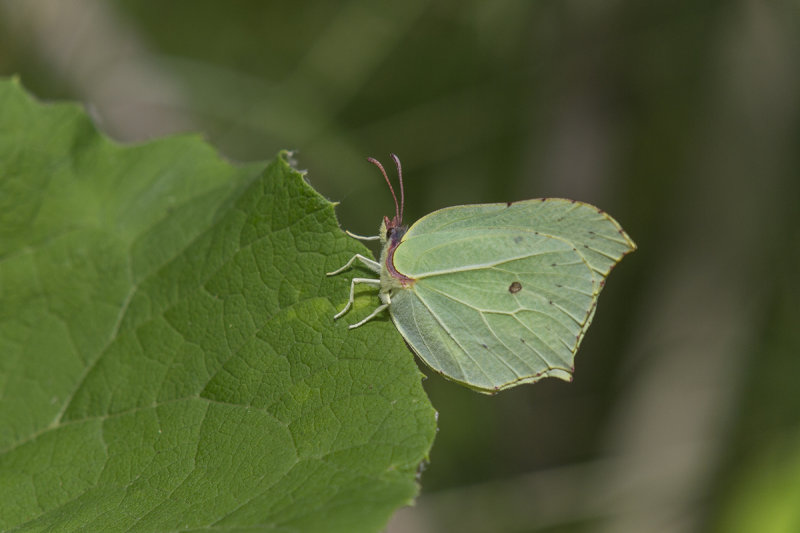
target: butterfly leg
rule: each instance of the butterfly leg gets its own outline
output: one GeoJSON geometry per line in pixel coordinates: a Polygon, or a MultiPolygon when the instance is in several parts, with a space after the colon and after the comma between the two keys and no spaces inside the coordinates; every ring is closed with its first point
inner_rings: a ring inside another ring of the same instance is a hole
{"type": "Polygon", "coordinates": [[[376,261],[374,261],[360,254],[356,254],[342,267],[332,272],[327,273],[328,276],[336,275],[350,268],[356,260],[361,261],[367,268],[376,273],[381,273],[380,264],[376,261]]]}
{"type": "Polygon", "coordinates": [[[348,230],[345,230],[346,234],[355,239],[365,241],[371,241],[380,240],[380,235],[372,236],[361,236],[353,233],[348,230]]]}
{"type": "Polygon", "coordinates": [[[349,299],[345,307],[338,313],[334,317],[334,321],[342,316],[349,310],[352,305],[354,301],[354,289],[356,284],[363,284],[372,286],[376,287],[380,287],[380,280],[376,279],[360,278],[352,278],[351,283],[349,299]]]}
{"type": "Polygon", "coordinates": [[[358,327],[362,325],[373,318],[377,315],[384,310],[389,307],[389,304],[384,303],[373,310],[373,312],[365,318],[357,323],[349,326],[348,329],[353,329],[358,327]]]}

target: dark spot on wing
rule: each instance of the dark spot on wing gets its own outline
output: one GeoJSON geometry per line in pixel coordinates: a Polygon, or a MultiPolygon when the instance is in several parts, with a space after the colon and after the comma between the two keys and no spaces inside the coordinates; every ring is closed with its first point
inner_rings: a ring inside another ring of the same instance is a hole
{"type": "Polygon", "coordinates": [[[511,283],[508,289],[510,293],[514,294],[518,292],[522,289],[522,286],[520,282],[516,281],[512,282],[514,283],[511,283]]]}

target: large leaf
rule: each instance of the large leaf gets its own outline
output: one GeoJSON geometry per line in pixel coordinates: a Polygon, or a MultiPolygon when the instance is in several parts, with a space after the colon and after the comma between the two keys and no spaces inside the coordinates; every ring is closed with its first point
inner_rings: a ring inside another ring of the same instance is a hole
{"type": "Polygon", "coordinates": [[[43,105],[32,101],[13,80],[0,82],[0,530],[182,530],[376,531],[382,527],[394,509],[409,502],[417,490],[415,475],[430,447],[435,430],[434,413],[421,388],[419,372],[392,325],[384,320],[352,332],[333,320],[332,295],[339,306],[349,281],[323,275],[363,248],[338,230],[332,204],[313,191],[282,154],[261,173],[260,166],[235,167],[223,161],[197,137],[180,137],[122,148],[98,134],[81,109],[71,104],[43,105]]]}

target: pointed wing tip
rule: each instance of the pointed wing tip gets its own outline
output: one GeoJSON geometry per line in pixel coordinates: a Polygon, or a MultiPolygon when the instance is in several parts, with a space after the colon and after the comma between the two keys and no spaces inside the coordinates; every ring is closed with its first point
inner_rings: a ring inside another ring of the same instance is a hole
{"type": "Polygon", "coordinates": [[[625,240],[628,246],[628,250],[623,253],[623,256],[627,254],[637,250],[638,246],[626,232],[620,228],[619,231],[622,236],[625,240]]]}

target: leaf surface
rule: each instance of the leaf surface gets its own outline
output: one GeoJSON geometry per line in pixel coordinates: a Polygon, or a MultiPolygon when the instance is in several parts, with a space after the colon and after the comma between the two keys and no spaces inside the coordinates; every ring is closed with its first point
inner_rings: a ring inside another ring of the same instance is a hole
{"type": "Polygon", "coordinates": [[[419,373],[398,335],[386,320],[352,332],[331,318],[335,311],[328,298],[347,291],[347,281],[323,275],[354,253],[368,253],[338,230],[332,204],[313,191],[283,155],[268,165],[231,166],[196,136],[181,136],[123,148],[101,136],[77,105],[36,103],[13,81],[0,81],[0,530],[186,531],[216,529],[227,531],[378,531],[396,508],[409,502],[417,492],[416,473],[431,445],[435,429],[434,413],[421,388],[419,373]]]}

